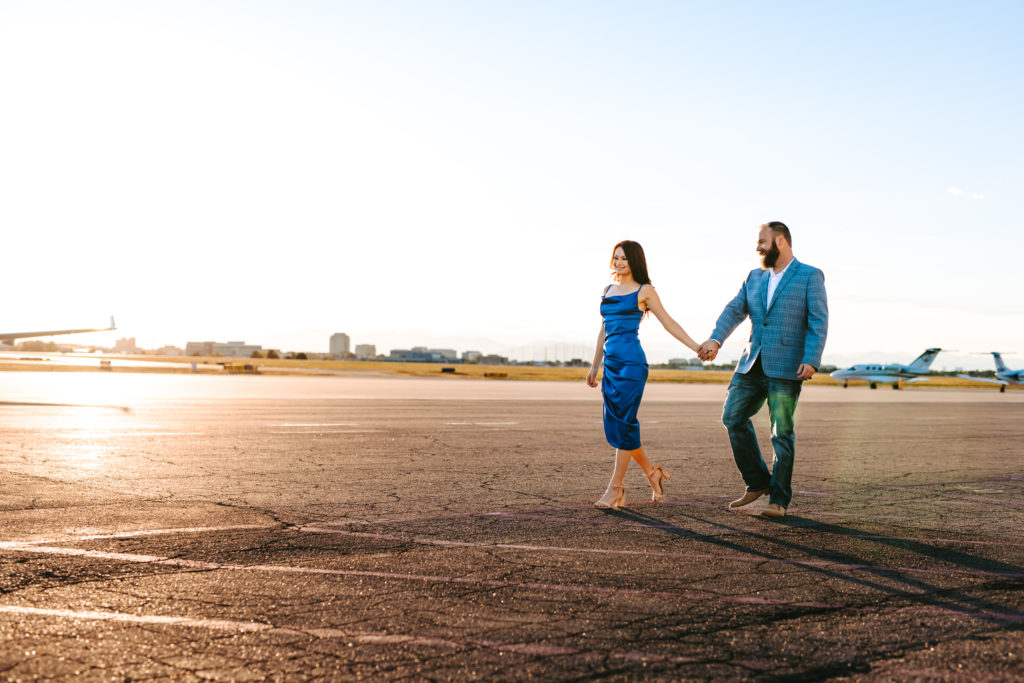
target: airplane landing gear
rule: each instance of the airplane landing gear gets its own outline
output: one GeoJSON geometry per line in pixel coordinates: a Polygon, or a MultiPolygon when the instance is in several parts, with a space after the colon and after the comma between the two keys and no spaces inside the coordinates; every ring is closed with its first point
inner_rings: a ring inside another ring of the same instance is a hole
{"type": "Polygon", "coordinates": [[[1000,393],[1005,393],[1006,387],[1006,385],[1001,385],[1000,388],[1000,393]]]}
{"type": "Polygon", "coordinates": [[[844,381],[843,386],[844,389],[848,387],[848,382],[846,381],[844,381]]]}
{"type": "Polygon", "coordinates": [[[869,386],[870,386],[870,389],[877,389],[877,383],[873,382],[871,382],[869,386]]]}

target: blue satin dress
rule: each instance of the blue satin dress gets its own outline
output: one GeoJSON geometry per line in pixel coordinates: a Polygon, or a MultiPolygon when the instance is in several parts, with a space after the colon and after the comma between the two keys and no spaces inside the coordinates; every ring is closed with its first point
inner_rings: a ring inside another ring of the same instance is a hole
{"type": "Polygon", "coordinates": [[[613,447],[628,450],[635,450],[641,446],[637,413],[648,375],[648,363],[638,337],[638,328],[644,313],[638,309],[638,289],[635,293],[602,297],[600,308],[604,323],[605,336],[604,349],[604,370],[602,382],[604,409],[603,416],[606,438],[613,447]]]}

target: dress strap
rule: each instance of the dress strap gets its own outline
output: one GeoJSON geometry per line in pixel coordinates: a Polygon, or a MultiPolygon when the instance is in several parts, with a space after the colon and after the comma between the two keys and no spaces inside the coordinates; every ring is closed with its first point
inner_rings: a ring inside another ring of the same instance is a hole
{"type": "Polygon", "coordinates": [[[608,284],[603,292],[602,297],[607,297],[607,294],[610,289],[612,286],[612,284],[608,284]]]}
{"type": "MultiPolygon", "coordinates": [[[[639,294],[643,287],[648,285],[646,282],[645,284],[641,284],[637,291],[636,292],[638,304],[639,304],[639,294]]],[[[648,308],[645,304],[643,308],[645,314],[648,310],[649,312],[649,306],[648,308]]]]}

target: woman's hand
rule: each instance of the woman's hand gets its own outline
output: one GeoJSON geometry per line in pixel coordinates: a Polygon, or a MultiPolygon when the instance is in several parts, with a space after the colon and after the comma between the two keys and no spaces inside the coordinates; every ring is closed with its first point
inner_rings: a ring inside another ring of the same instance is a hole
{"type": "Polygon", "coordinates": [[[598,368],[592,367],[587,375],[586,380],[587,385],[591,387],[597,387],[597,378],[598,368]]]}

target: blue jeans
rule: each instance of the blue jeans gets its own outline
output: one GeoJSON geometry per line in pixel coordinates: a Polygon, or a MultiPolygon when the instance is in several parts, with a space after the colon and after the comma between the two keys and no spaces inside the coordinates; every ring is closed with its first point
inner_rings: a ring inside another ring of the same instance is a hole
{"type": "Polygon", "coordinates": [[[791,484],[795,452],[794,414],[803,381],[771,378],[765,375],[759,357],[749,372],[745,374],[735,373],[730,383],[722,418],[728,432],[736,464],[745,482],[747,491],[770,490],[770,502],[788,508],[792,495],[791,484]],[[750,418],[758,412],[767,399],[772,429],[772,442],[774,453],[773,469],[770,474],[762,457],[755,430],[750,418]]]}

